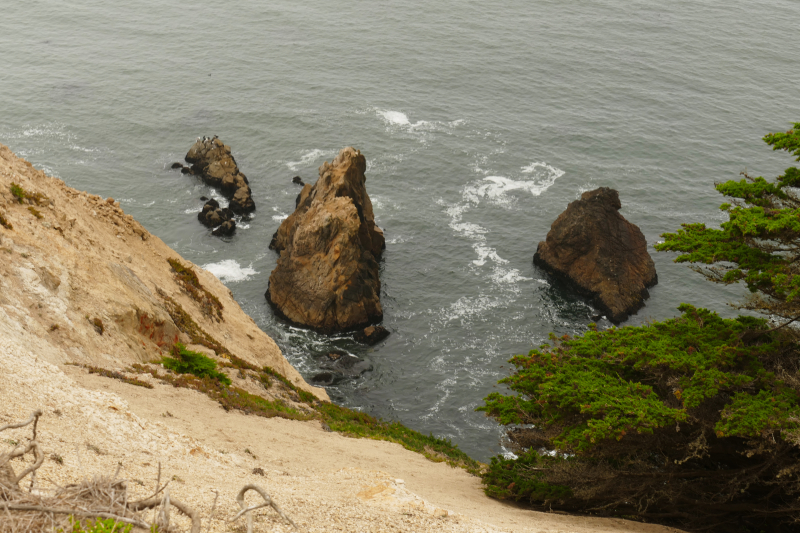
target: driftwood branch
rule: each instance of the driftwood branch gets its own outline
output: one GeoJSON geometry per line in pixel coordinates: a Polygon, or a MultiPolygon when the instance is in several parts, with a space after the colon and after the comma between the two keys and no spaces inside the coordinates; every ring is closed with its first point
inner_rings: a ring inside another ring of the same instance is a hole
{"type": "MultiPolygon", "coordinates": [[[[148,498],[130,502],[126,480],[117,479],[123,464],[119,463],[113,477],[101,477],[79,483],[57,488],[51,496],[33,493],[33,476],[43,463],[44,455],[37,439],[37,423],[43,412],[37,409],[26,421],[0,426],[0,431],[24,427],[32,424],[32,438],[27,444],[16,446],[11,452],[0,455],[0,474],[6,475],[6,484],[0,483],[0,532],[54,529],[60,524],[65,524],[68,517],[113,519],[117,522],[148,530],[155,526],[164,531],[170,530],[170,510],[172,506],[191,520],[190,533],[201,533],[201,519],[196,511],[170,494],[169,481],[161,485],[161,462],[159,466],[154,493],[148,498]],[[8,464],[12,459],[24,456],[33,452],[34,462],[16,476],[8,464]],[[26,491],[18,487],[19,481],[32,474],[31,488],[26,491]],[[155,514],[152,525],[142,518],[143,511],[153,509],[155,514]],[[64,515],[57,520],[55,515],[64,515]]],[[[302,531],[280,508],[263,488],[250,483],[243,487],[235,498],[241,510],[229,521],[233,522],[246,514],[248,533],[253,531],[253,511],[266,507],[272,507],[276,513],[296,530],[302,531]],[[248,491],[257,492],[265,501],[248,507],[244,498],[248,491]]],[[[209,524],[216,508],[219,492],[215,491],[209,524]]]]}
{"type": "MultiPolygon", "coordinates": [[[[201,529],[201,520],[197,512],[184,503],[170,497],[167,504],[175,507],[179,511],[190,518],[192,522],[191,533],[200,533],[201,529]]],[[[138,511],[155,508],[164,504],[166,499],[166,494],[164,498],[152,498],[148,500],[128,504],[129,508],[134,511],[138,511]]]]}
{"type": "Polygon", "coordinates": [[[13,429],[23,427],[30,424],[38,419],[44,413],[38,409],[34,411],[29,419],[23,422],[17,423],[8,424],[0,427],[0,431],[3,431],[7,429],[13,429]]]}
{"type": "Polygon", "coordinates": [[[243,487],[237,495],[236,500],[242,510],[229,521],[231,522],[235,521],[243,515],[247,514],[248,520],[248,533],[252,533],[252,516],[249,512],[265,507],[270,506],[286,521],[299,531],[300,529],[290,518],[286,516],[276,503],[272,500],[268,493],[262,488],[253,484],[248,484],[243,487]],[[261,495],[265,502],[261,504],[257,504],[247,508],[244,499],[245,494],[250,490],[254,491],[261,495]]]}

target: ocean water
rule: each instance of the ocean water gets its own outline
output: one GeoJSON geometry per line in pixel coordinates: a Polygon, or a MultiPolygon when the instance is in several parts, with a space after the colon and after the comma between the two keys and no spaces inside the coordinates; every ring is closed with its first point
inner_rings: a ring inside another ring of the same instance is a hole
{"type": "MultiPolygon", "coordinates": [[[[682,222],[722,223],[714,182],[737,178],[740,171],[774,177],[792,162],[784,153],[773,153],[759,138],[800,120],[800,43],[796,38],[800,4],[795,0],[726,0],[657,2],[636,0],[439,2],[216,1],[192,5],[168,0],[119,3],[34,1],[4,4],[0,21],[0,141],[37,166],[77,188],[119,199],[125,210],[187,258],[218,275],[263,330],[273,336],[291,362],[309,379],[327,352],[338,348],[370,361],[373,371],[329,389],[332,398],[344,404],[452,440],[479,460],[503,452],[501,427],[474,410],[509,371],[508,358],[543,343],[549,332],[584,332],[594,310],[566,287],[558,285],[532,264],[532,255],[557,215],[582,192],[605,185],[620,190],[624,216],[641,228],[652,248],[663,232],[676,230],[682,222]],[[388,242],[381,268],[384,324],[393,334],[376,348],[357,346],[348,335],[325,337],[287,325],[274,317],[263,296],[277,256],[266,247],[282,219],[291,213],[299,187],[290,183],[294,174],[313,184],[319,165],[349,144],[361,150],[368,160],[367,187],[388,242]],[[249,177],[258,211],[230,239],[218,239],[196,221],[201,195],[220,197],[195,178],[168,169],[200,135],[217,135],[231,146],[241,170],[249,177]]],[[[660,279],[645,307],[629,323],[674,316],[680,302],[696,303],[728,315],[742,288],[715,286],[651,248],[660,279]]]]}

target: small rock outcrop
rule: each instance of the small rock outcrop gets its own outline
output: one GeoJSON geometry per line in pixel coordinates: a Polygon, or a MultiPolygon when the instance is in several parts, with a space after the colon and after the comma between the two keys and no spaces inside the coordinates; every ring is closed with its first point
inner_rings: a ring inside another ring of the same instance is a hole
{"type": "Polygon", "coordinates": [[[647,288],[657,284],[657,276],[653,260],[648,253],[646,240],[640,229],[626,220],[618,211],[621,207],[618,191],[606,187],[583,193],[580,199],[570,203],[566,210],[553,223],[545,241],[540,242],[534,257],[535,264],[568,281],[581,293],[593,298],[593,304],[605,313],[612,322],[620,323],[644,306],[644,299],[650,297],[647,288]]]}
{"type": "Polygon", "coordinates": [[[222,224],[212,231],[212,235],[217,236],[230,236],[234,234],[236,229],[236,221],[231,219],[224,222],[222,224]]]}
{"type": "Polygon", "coordinates": [[[255,210],[255,205],[252,199],[249,183],[245,175],[239,171],[238,167],[231,153],[231,148],[216,137],[212,138],[203,137],[197,140],[185,156],[185,160],[191,164],[191,173],[200,176],[207,184],[219,188],[224,195],[231,199],[229,207],[235,214],[245,214],[255,210]]]}
{"type": "Polygon", "coordinates": [[[233,211],[228,208],[221,208],[215,199],[211,199],[203,206],[202,210],[198,215],[198,220],[207,227],[215,228],[227,221],[231,221],[233,219],[234,215],[233,211]]]}
{"type": "Polygon", "coordinates": [[[354,341],[372,346],[380,342],[389,336],[390,332],[382,326],[370,326],[354,333],[354,341]]]}
{"type": "Polygon", "coordinates": [[[341,150],[332,163],[325,162],[319,169],[319,178],[314,186],[305,184],[297,200],[296,210],[280,226],[269,246],[280,253],[276,268],[271,273],[266,297],[277,313],[292,322],[326,333],[354,330],[381,321],[383,316],[380,298],[380,286],[378,261],[385,246],[383,232],[375,225],[372,205],[365,186],[366,160],[360,152],[348,146],[341,150]]]}

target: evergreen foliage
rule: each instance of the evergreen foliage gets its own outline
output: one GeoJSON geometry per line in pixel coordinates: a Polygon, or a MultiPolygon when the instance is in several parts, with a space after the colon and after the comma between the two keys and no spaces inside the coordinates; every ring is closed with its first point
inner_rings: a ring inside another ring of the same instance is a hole
{"type": "MultiPolygon", "coordinates": [[[[727,284],[743,281],[754,295],[739,306],[789,320],[800,319],[800,199],[795,188],[800,187],[800,169],[791,166],[773,182],[743,173],[745,179],[716,184],[716,190],[732,199],[729,203],[724,203],[719,207],[728,214],[729,220],[721,225],[720,229],[709,228],[703,223],[684,224],[679,232],[663,235],[664,242],[656,245],[656,250],[683,252],[675,261],[693,263],[695,269],[712,281],[727,284]]],[[[800,161],[800,123],[795,123],[788,132],[765,135],[764,141],[776,150],[785,150],[800,161]]]]}
{"type": "Polygon", "coordinates": [[[797,373],[798,352],[793,337],[783,330],[767,331],[766,320],[747,317],[724,319],[710,311],[683,304],[681,317],[637,327],[613,328],[572,337],[553,338],[554,343],[511,359],[517,371],[503,381],[516,395],[490,394],[480,409],[504,424],[518,427],[508,433],[521,453],[516,461],[495,457],[484,479],[489,496],[527,502],[534,507],[663,521],[691,530],[758,532],[767,523],[770,531],[792,531],[789,525],[800,512],[800,447],[800,387],[782,378],[797,373]],[[751,330],[764,334],[744,340],[742,335],[751,330]]]}
{"type": "MultiPolygon", "coordinates": [[[[675,261],[691,263],[710,280],[721,283],[745,282],[752,295],[738,306],[782,319],[777,327],[770,327],[769,320],[751,317],[724,319],[712,312],[683,303],[679,317],[642,326],[591,330],[577,337],[551,337],[552,343],[511,359],[516,371],[502,381],[512,394],[492,393],[478,410],[513,428],[507,431],[518,458],[495,457],[482,479],[490,496],[524,502],[536,508],[633,518],[671,524],[688,530],[739,533],[800,531],[800,358],[797,330],[787,325],[800,317],[800,199],[794,188],[800,186],[800,171],[793,166],[772,182],[745,174],[743,180],[716,184],[717,190],[732,199],[721,207],[730,217],[718,230],[700,224],[685,224],[679,232],[666,235],[656,249],[683,252],[675,261]]],[[[764,140],[776,150],[785,150],[800,160],[800,125],[787,132],[767,135],[764,140]]]]}

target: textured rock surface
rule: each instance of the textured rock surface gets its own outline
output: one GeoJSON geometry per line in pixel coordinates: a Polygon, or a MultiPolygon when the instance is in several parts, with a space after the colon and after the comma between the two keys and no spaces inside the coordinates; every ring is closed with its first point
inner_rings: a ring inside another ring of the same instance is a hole
{"type": "Polygon", "coordinates": [[[202,210],[198,215],[198,219],[200,222],[208,227],[214,228],[219,226],[228,221],[233,220],[233,211],[228,208],[220,208],[219,203],[215,200],[211,198],[204,206],[202,210]]]}
{"type": "Polygon", "coordinates": [[[357,342],[363,343],[371,346],[380,342],[389,336],[390,332],[382,326],[370,326],[355,333],[354,338],[357,342]]]}
{"type": "Polygon", "coordinates": [[[380,285],[377,262],[385,246],[383,232],[375,225],[372,207],[365,185],[366,162],[363,154],[350,147],[342,149],[332,163],[324,163],[319,170],[320,177],[314,187],[306,183],[297,200],[297,209],[280,225],[269,246],[281,254],[276,267],[271,274],[266,297],[280,315],[292,322],[326,332],[353,330],[381,320],[380,285]]]}
{"type": "Polygon", "coordinates": [[[600,188],[583,194],[581,198],[569,204],[568,208],[553,223],[545,241],[539,243],[534,259],[535,264],[566,279],[576,287],[578,291],[593,298],[594,305],[606,313],[609,319],[616,323],[622,322],[644,305],[644,299],[650,297],[647,288],[657,284],[657,276],[654,264],[648,253],[646,240],[639,228],[626,220],[618,211],[621,207],[618,191],[608,188],[600,188]]]}
{"type": "Polygon", "coordinates": [[[217,236],[230,236],[234,234],[236,229],[236,222],[233,220],[227,220],[218,227],[212,231],[212,235],[217,236]]]}
{"type": "Polygon", "coordinates": [[[216,137],[212,138],[205,137],[197,140],[185,156],[185,160],[192,165],[191,169],[193,174],[201,176],[204,181],[210,185],[219,188],[231,201],[229,207],[235,214],[242,214],[251,212],[255,210],[255,205],[252,199],[249,183],[245,175],[240,172],[231,152],[231,148],[216,137]]]}

